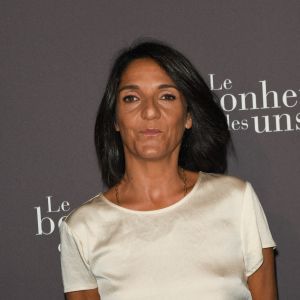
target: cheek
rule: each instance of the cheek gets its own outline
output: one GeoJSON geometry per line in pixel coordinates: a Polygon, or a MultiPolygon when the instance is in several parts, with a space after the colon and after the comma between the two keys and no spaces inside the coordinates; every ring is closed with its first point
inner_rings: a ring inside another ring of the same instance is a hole
{"type": "Polygon", "coordinates": [[[123,112],[123,108],[121,107],[120,109],[119,105],[117,105],[116,110],[116,123],[120,131],[121,132],[122,132],[128,127],[130,120],[126,114],[126,113],[123,112]]]}
{"type": "Polygon", "coordinates": [[[133,138],[135,136],[135,132],[136,128],[135,128],[137,123],[134,119],[127,116],[122,115],[122,117],[117,117],[117,122],[116,122],[118,130],[120,134],[123,141],[133,138]]]}
{"type": "Polygon", "coordinates": [[[176,115],[175,112],[171,119],[170,117],[168,120],[168,135],[170,139],[171,140],[176,143],[181,140],[185,130],[185,127],[186,119],[184,115],[180,114],[176,115]]]}
{"type": "Polygon", "coordinates": [[[182,127],[183,128],[185,127],[186,119],[186,117],[184,113],[183,112],[173,111],[173,113],[168,116],[169,121],[167,122],[171,125],[169,126],[180,128],[182,127]]]}

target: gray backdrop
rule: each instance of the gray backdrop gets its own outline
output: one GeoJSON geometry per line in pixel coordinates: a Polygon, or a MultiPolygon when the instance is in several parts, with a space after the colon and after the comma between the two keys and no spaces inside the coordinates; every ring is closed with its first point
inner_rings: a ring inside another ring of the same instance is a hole
{"type": "Polygon", "coordinates": [[[59,220],[74,208],[103,189],[97,165],[93,142],[93,129],[96,113],[113,57],[118,50],[139,36],[149,36],[163,40],[173,45],[189,57],[213,89],[217,89],[233,135],[238,158],[230,158],[229,173],[246,179],[252,183],[265,210],[273,236],[278,245],[277,266],[278,282],[281,299],[300,299],[299,281],[300,276],[299,163],[300,103],[299,64],[299,24],[300,6],[299,1],[171,1],[40,1],[2,1],[0,5],[1,61],[0,75],[1,111],[1,167],[1,299],[63,299],[58,246],[59,242],[58,229],[59,220]]]}

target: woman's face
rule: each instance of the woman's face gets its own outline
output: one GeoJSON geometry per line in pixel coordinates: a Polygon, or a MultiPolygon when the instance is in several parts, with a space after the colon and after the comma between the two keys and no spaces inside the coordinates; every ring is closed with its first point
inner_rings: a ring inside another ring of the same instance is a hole
{"type": "Polygon", "coordinates": [[[122,75],[117,98],[116,115],[116,122],[115,127],[120,133],[123,142],[125,154],[130,154],[138,158],[156,160],[166,158],[173,153],[179,153],[180,145],[185,128],[189,128],[193,125],[191,118],[187,112],[185,100],[175,85],[173,81],[167,74],[154,60],[147,58],[133,60],[122,75]]]}

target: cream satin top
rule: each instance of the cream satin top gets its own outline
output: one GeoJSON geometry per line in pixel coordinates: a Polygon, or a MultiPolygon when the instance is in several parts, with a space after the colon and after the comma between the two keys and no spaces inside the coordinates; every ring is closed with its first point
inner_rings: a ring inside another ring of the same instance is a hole
{"type": "Polygon", "coordinates": [[[257,270],[263,262],[262,248],[275,247],[263,209],[250,183],[236,177],[211,173],[199,172],[198,180],[191,191],[183,198],[170,206],[150,211],[141,211],[125,208],[111,202],[100,193],[72,211],[60,226],[61,250],[61,263],[64,292],[98,288],[102,300],[233,300],[252,299],[247,284],[247,277],[257,270]]]}

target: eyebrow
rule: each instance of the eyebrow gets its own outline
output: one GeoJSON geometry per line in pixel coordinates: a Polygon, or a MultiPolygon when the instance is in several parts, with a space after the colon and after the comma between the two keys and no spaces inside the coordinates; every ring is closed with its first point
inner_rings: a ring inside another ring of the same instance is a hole
{"type": "MultiPolygon", "coordinates": [[[[139,86],[138,85],[130,84],[129,85],[125,85],[118,90],[119,94],[122,90],[128,89],[133,90],[139,89],[139,86]]],[[[178,90],[177,86],[173,84],[162,84],[158,86],[159,89],[170,88],[174,88],[178,90]]]]}

